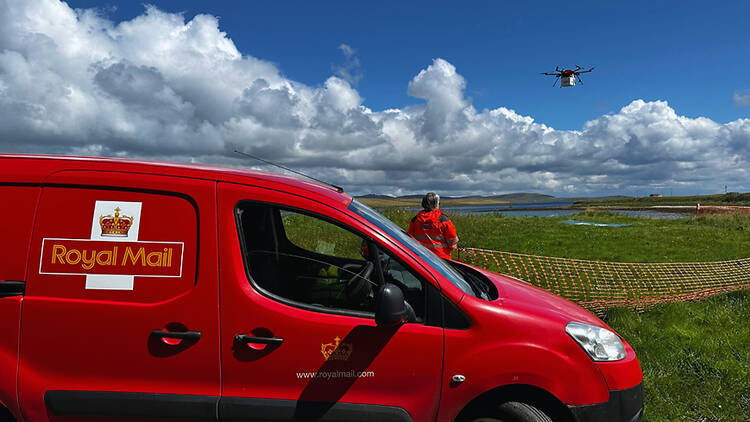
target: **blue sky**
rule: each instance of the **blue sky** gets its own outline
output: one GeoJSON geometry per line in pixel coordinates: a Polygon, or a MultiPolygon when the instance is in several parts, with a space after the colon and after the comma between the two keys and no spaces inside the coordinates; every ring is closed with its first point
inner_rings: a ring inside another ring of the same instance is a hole
{"type": "Polygon", "coordinates": [[[750,1],[696,2],[471,2],[238,2],[156,1],[152,3],[39,0],[0,0],[0,152],[131,157],[272,169],[237,156],[235,149],[265,158],[345,187],[349,193],[475,195],[534,192],[558,196],[645,195],[652,193],[687,195],[750,190],[750,33],[747,29],[750,1]],[[571,88],[552,88],[553,79],[539,74],[577,65],[597,68],[583,77],[584,84],[571,88]]]}
{"type": "MultiPolygon", "coordinates": [[[[338,47],[344,43],[356,50],[362,76],[356,86],[366,105],[376,111],[420,102],[406,94],[406,83],[435,58],[442,58],[452,63],[467,80],[467,92],[477,109],[504,106],[557,129],[581,129],[583,123],[607,112],[615,112],[634,99],[665,100],[681,115],[692,117],[704,116],[721,123],[750,116],[750,109],[734,106],[733,92],[750,89],[750,33],[747,29],[750,1],[701,2],[697,1],[559,2],[531,2],[489,1],[460,3],[443,1],[387,2],[282,1],[277,2],[195,1],[150,1],[164,11],[184,13],[187,20],[202,12],[219,17],[220,27],[243,53],[274,62],[288,78],[310,85],[322,84],[345,59],[338,47]],[[538,74],[553,71],[556,65],[573,68],[576,64],[586,67],[596,66],[595,72],[584,76],[584,85],[569,89],[550,89],[553,81],[538,74]]],[[[116,21],[129,20],[143,13],[143,2],[68,1],[75,8],[98,7],[116,21]]]]}

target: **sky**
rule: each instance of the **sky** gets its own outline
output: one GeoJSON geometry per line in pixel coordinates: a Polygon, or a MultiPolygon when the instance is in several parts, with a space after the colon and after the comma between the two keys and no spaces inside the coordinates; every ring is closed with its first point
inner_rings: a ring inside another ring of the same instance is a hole
{"type": "Polygon", "coordinates": [[[565,197],[612,195],[681,195],[750,191],[750,33],[747,29],[750,1],[613,2],[461,2],[282,2],[114,1],[0,0],[0,152],[111,156],[216,164],[281,171],[236,155],[236,149],[334,183],[352,194],[417,194],[432,190],[447,196],[533,192],[565,197]],[[552,88],[553,78],[539,74],[576,66],[595,67],[576,87],[552,88]]]}

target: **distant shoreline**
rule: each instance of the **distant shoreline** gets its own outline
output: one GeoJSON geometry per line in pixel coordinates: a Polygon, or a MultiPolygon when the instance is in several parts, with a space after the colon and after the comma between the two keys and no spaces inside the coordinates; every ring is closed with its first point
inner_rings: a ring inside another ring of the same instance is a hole
{"type": "MultiPolygon", "coordinates": [[[[445,197],[441,199],[441,207],[478,206],[482,207],[496,205],[503,208],[508,207],[519,210],[555,209],[551,207],[545,207],[544,204],[566,202],[572,202],[571,206],[557,209],[597,209],[658,211],[659,210],[688,214],[695,211],[696,204],[703,206],[750,206],[750,193],[737,193],[731,192],[726,194],[703,195],[693,196],[639,197],[568,198],[560,198],[536,194],[509,194],[496,197],[482,197],[478,196],[460,197],[445,197]]],[[[417,196],[401,197],[366,196],[356,198],[371,207],[380,208],[409,208],[420,207],[421,197],[417,196]]]]}
{"type": "MultiPolygon", "coordinates": [[[[421,198],[356,198],[360,201],[371,207],[382,208],[388,208],[392,207],[399,208],[406,208],[421,207],[421,198]]],[[[447,199],[441,199],[440,204],[442,207],[453,206],[478,206],[501,205],[508,205],[513,203],[508,201],[480,198],[465,198],[455,199],[449,198],[447,199]]]]}

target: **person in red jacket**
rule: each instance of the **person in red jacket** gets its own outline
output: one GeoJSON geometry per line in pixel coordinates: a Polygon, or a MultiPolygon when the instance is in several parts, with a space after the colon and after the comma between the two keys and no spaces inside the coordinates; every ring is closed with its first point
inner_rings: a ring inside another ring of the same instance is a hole
{"type": "Polygon", "coordinates": [[[422,205],[423,209],[411,220],[409,225],[408,234],[425,246],[441,258],[451,259],[451,251],[457,248],[458,238],[455,227],[449,218],[439,208],[439,195],[433,192],[429,192],[422,198],[422,205]]]}

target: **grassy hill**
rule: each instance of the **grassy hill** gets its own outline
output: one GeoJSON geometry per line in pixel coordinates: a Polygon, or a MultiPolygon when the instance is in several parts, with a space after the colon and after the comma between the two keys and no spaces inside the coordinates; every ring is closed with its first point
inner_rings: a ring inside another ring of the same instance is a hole
{"type": "MultiPolygon", "coordinates": [[[[441,206],[476,206],[506,204],[529,203],[572,202],[580,200],[592,200],[593,198],[561,198],[548,195],[533,193],[525,193],[516,193],[488,196],[467,196],[461,197],[441,196],[441,206]]],[[[357,197],[361,201],[369,206],[378,208],[397,207],[401,208],[406,207],[419,207],[421,203],[422,195],[411,195],[396,197],[374,194],[369,194],[357,197]]],[[[611,197],[595,198],[597,200],[620,199],[626,199],[627,197],[616,196],[618,197],[611,197]]]]}
{"type": "MultiPolygon", "coordinates": [[[[698,203],[705,205],[737,205],[750,206],[750,193],[741,193],[732,192],[725,194],[685,196],[643,197],[614,196],[590,198],[564,198],[534,193],[516,193],[488,196],[469,196],[459,197],[441,196],[441,206],[473,206],[507,204],[528,203],[573,202],[573,208],[591,208],[600,207],[623,208],[645,208],[659,206],[694,206],[698,203]]],[[[422,195],[413,195],[394,197],[384,195],[370,194],[358,197],[358,199],[370,206],[378,208],[396,207],[400,208],[420,206],[422,195]]]]}
{"type": "MultiPolygon", "coordinates": [[[[412,207],[421,207],[422,196],[416,197],[373,197],[359,197],[358,199],[369,206],[376,208],[384,208],[395,207],[399,208],[412,207]]],[[[510,202],[507,201],[484,197],[474,197],[452,198],[441,198],[440,203],[441,207],[448,206],[469,206],[490,205],[507,204],[510,202]]]]}

